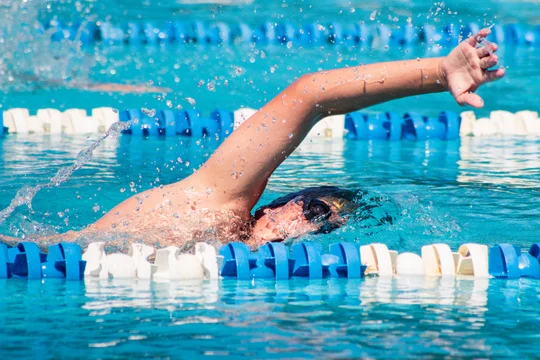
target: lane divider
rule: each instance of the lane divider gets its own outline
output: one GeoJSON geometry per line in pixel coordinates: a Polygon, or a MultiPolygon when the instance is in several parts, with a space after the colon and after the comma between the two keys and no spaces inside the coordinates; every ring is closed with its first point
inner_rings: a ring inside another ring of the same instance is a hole
{"type": "Polygon", "coordinates": [[[343,242],[331,244],[328,253],[322,253],[322,244],[310,242],[297,243],[290,248],[281,243],[269,243],[260,247],[257,252],[251,252],[247,244],[236,242],[223,245],[217,254],[215,247],[205,243],[196,243],[194,254],[182,253],[178,247],[170,246],[156,250],[150,246],[142,244],[131,244],[128,254],[118,253],[106,254],[104,242],[91,243],[83,255],[81,247],[72,243],[62,243],[49,246],[47,255],[41,251],[35,243],[22,242],[12,249],[0,243],[0,279],[19,278],[31,279],[64,278],[68,280],[82,280],[86,278],[106,279],[175,280],[232,278],[240,280],[248,280],[258,278],[270,278],[278,280],[287,280],[293,277],[319,279],[332,277],[343,278],[360,278],[366,276],[393,277],[422,276],[517,279],[523,277],[540,279],[540,243],[533,244],[527,252],[522,252],[520,247],[509,244],[500,244],[490,247],[480,244],[471,243],[463,244],[454,253],[447,244],[434,244],[423,246],[420,255],[409,252],[400,253],[388,249],[384,243],[374,243],[360,246],[354,243],[343,242]],[[148,258],[155,253],[155,260],[152,264],[148,258]]]}
{"type": "MultiPolygon", "coordinates": [[[[89,117],[84,109],[68,109],[62,112],[55,109],[39,109],[35,115],[30,115],[29,109],[17,108],[4,111],[0,120],[0,128],[4,127],[4,133],[35,134],[80,134],[103,133],[114,123],[118,121],[131,122],[130,127],[123,133],[135,136],[188,136],[197,138],[210,137],[225,138],[258,110],[245,107],[234,111],[218,109],[205,116],[196,110],[168,110],[129,109],[118,111],[111,108],[102,107],[93,109],[89,117]]],[[[540,136],[540,119],[537,112],[527,110],[514,113],[502,110],[492,111],[489,118],[476,118],[474,111],[466,111],[459,114],[449,111],[442,111],[437,117],[428,117],[415,112],[409,112],[402,115],[393,112],[377,113],[356,112],[343,115],[330,116],[317,123],[307,137],[344,138],[359,140],[427,140],[431,139],[452,140],[457,139],[461,136],[488,136],[499,135],[522,136],[540,136]]]]}
{"type": "Polygon", "coordinates": [[[460,136],[481,136],[504,135],[527,136],[527,135],[540,136],[540,120],[538,116],[538,112],[526,110],[515,113],[500,110],[498,111],[492,111],[489,118],[481,118],[477,119],[473,111],[462,112],[461,119],[460,136]]]}
{"type": "MultiPolygon", "coordinates": [[[[297,24],[286,22],[267,22],[256,25],[249,25],[245,23],[229,24],[223,22],[205,23],[198,21],[167,21],[158,24],[154,22],[134,22],[112,23],[107,21],[87,22],[82,23],[76,21],[68,23],[55,20],[40,25],[38,31],[50,33],[52,41],[71,40],[78,40],[84,44],[90,45],[99,42],[109,46],[126,44],[133,45],[180,44],[229,45],[249,44],[266,45],[276,45],[293,43],[303,46],[310,46],[328,44],[369,47],[374,48],[423,46],[428,45],[455,46],[459,41],[479,31],[481,27],[477,23],[436,25],[430,24],[385,24],[359,21],[354,23],[342,24],[338,22],[297,24]]],[[[540,47],[540,27],[520,24],[494,25],[488,40],[507,45],[529,46],[540,47]]]]}

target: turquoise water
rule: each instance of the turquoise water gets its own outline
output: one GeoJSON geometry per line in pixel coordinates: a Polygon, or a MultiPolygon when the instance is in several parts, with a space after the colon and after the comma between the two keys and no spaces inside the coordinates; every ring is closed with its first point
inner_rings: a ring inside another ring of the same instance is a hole
{"type": "MultiPolygon", "coordinates": [[[[540,282],[536,280],[445,281],[437,279],[405,278],[389,280],[371,278],[360,280],[266,282],[193,282],[187,283],[103,282],[69,283],[8,280],[0,283],[0,357],[65,358],[244,356],[259,358],[441,357],[445,356],[535,358],[540,351],[538,338],[540,282]]],[[[336,185],[352,189],[362,187],[395,200],[398,220],[373,232],[355,221],[334,233],[306,238],[327,245],[335,241],[382,242],[399,251],[419,251],[422,245],[441,241],[456,249],[461,243],[474,242],[491,245],[506,241],[527,248],[539,239],[540,140],[536,138],[491,137],[445,142],[376,142],[314,140],[301,146],[272,176],[261,204],[288,192],[315,185],[336,185]]],[[[303,72],[355,64],[437,54],[423,49],[390,49],[381,51],[327,47],[322,49],[227,47],[128,47],[76,49],[70,43],[50,44],[43,37],[21,37],[31,52],[3,45],[2,70],[10,74],[35,71],[45,79],[55,79],[76,68],[82,79],[100,82],[159,83],[175,90],[164,97],[157,95],[108,95],[1,79],[1,108],[26,107],[33,111],[43,107],[90,109],[97,106],[166,108],[169,99],[172,106],[192,107],[185,98],[195,98],[195,107],[205,113],[217,108],[258,107],[303,72]],[[63,56],[58,58],[43,50],[55,47],[63,56]]],[[[187,138],[141,139],[128,136],[104,141],[90,161],[64,184],[39,191],[33,202],[33,211],[21,206],[0,228],[0,233],[18,236],[80,229],[95,220],[119,202],[151,187],[178,181],[192,173],[211,153],[218,144],[211,140],[198,141],[187,138]]],[[[156,4],[122,1],[113,10],[105,2],[59,3],[31,2],[37,20],[55,15],[64,20],[88,11],[89,18],[161,20],[186,17],[208,21],[234,21],[238,16],[251,23],[284,18],[297,22],[366,20],[377,8],[376,21],[413,16],[420,22],[533,23],[538,2],[455,2],[444,7],[427,2],[354,2],[346,1],[248,2],[238,6],[190,5],[168,2],[156,4]]],[[[10,135],[0,139],[0,208],[6,207],[20,187],[47,182],[62,167],[71,165],[78,152],[96,140],[97,136],[36,136],[10,135]]],[[[501,63],[509,68],[507,78],[480,90],[487,103],[480,116],[495,110],[537,110],[540,56],[533,48],[502,48],[501,63]]],[[[413,111],[433,115],[442,110],[460,111],[448,94],[441,94],[407,99],[377,106],[373,110],[413,111]]],[[[23,35],[15,25],[12,31],[15,39],[23,35]]]]}

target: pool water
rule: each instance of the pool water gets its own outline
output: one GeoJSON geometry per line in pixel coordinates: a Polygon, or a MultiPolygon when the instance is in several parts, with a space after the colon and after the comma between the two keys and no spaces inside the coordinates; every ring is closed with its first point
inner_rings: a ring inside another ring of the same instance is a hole
{"type": "MultiPolygon", "coordinates": [[[[256,358],[445,357],[494,357],[535,358],[540,351],[539,332],[540,281],[536,280],[448,280],[412,278],[345,280],[238,281],[163,283],[136,281],[74,282],[9,280],[0,282],[0,357],[65,358],[248,356],[256,358]]],[[[272,176],[261,202],[313,185],[335,185],[351,189],[362,188],[395,201],[386,209],[398,216],[396,221],[373,230],[356,221],[331,234],[301,238],[325,245],[338,241],[383,242],[394,250],[419,252],[422,245],[443,241],[455,249],[462,243],[473,242],[489,245],[506,242],[527,248],[540,237],[540,139],[524,137],[464,138],[458,141],[398,142],[312,139],[303,143],[272,176]]],[[[99,82],[155,83],[174,89],[168,95],[112,95],[5,80],[0,81],[2,108],[25,107],[34,112],[40,108],[156,108],[193,107],[207,114],[216,108],[259,107],[299,75],[309,71],[363,63],[445,54],[449,50],[401,49],[376,50],[327,47],[320,49],[292,47],[105,47],[73,50],[72,44],[41,44],[43,37],[23,38],[34,52],[6,48],[1,69],[11,74],[34,70],[54,79],[75,66],[83,78],[99,82]],[[56,46],[66,56],[60,59],[40,50],[56,46]],[[187,102],[187,96],[196,100],[195,106],[187,102]]],[[[32,201],[32,210],[20,206],[0,227],[1,235],[51,234],[84,228],[124,199],[152,187],[178,181],[195,171],[220,143],[213,139],[122,137],[105,139],[88,163],[66,182],[40,191],[32,201]]],[[[403,22],[415,12],[419,22],[517,22],[532,25],[537,2],[455,2],[449,16],[446,5],[419,2],[413,5],[404,2],[366,3],[344,1],[282,2],[245,1],[233,6],[140,3],[126,0],[111,10],[104,1],[80,4],[31,2],[38,18],[82,16],[101,18],[154,20],[194,18],[206,21],[234,21],[239,16],[255,24],[270,19],[292,18],[297,22],[366,20],[376,8],[381,21],[396,17],[403,22]]],[[[13,134],[0,138],[0,208],[5,208],[20,188],[48,182],[61,168],[72,164],[78,152],[96,140],[97,136],[41,136],[13,134]]],[[[492,110],[538,110],[536,100],[540,89],[539,54],[532,48],[501,48],[501,62],[509,68],[507,77],[478,91],[487,100],[481,116],[492,110]]],[[[385,103],[369,110],[405,112],[413,111],[433,116],[442,110],[461,111],[447,93],[385,103]]]]}

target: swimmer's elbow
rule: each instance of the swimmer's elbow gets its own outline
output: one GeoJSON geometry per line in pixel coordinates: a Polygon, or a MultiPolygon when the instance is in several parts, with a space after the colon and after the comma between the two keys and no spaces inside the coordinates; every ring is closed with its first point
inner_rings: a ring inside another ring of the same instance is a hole
{"type": "Polygon", "coordinates": [[[298,78],[289,86],[290,93],[286,95],[294,100],[291,103],[297,111],[302,105],[308,113],[309,112],[311,117],[318,117],[323,113],[319,103],[320,98],[315,85],[316,81],[315,73],[309,73],[303,75],[298,78]]]}

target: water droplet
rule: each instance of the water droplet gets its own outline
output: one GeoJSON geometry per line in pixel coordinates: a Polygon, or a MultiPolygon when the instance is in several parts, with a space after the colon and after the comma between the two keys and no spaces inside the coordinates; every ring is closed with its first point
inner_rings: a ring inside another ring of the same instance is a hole
{"type": "Polygon", "coordinates": [[[294,137],[294,134],[293,133],[289,133],[288,136],[290,139],[294,137]]]}
{"type": "Polygon", "coordinates": [[[146,115],[150,117],[151,117],[155,116],[156,112],[156,110],[154,109],[141,108],[141,111],[146,115]]]}
{"type": "Polygon", "coordinates": [[[57,213],[58,217],[62,218],[64,215],[64,213],[63,212],[59,212],[57,213]]]}
{"type": "Polygon", "coordinates": [[[188,96],[185,100],[189,102],[191,105],[195,105],[196,104],[196,100],[193,98],[189,97],[188,96]]]}
{"type": "Polygon", "coordinates": [[[170,108],[172,108],[173,105],[171,100],[167,100],[166,103],[166,105],[170,108]]]}
{"type": "Polygon", "coordinates": [[[204,85],[205,81],[203,80],[199,80],[198,85],[198,87],[202,87],[200,86],[204,85]]]}
{"type": "Polygon", "coordinates": [[[371,21],[375,20],[377,13],[377,12],[375,9],[370,15],[370,20],[373,20],[371,21]]]}
{"type": "Polygon", "coordinates": [[[123,193],[127,190],[125,188],[121,188],[120,191],[122,193],[123,193]]]}
{"type": "Polygon", "coordinates": [[[211,83],[208,83],[207,85],[207,89],[210,91],[215,91],[215,85],[211,83]]]}
{"type": "Polygon", "coordinates": [[[98,212],[100,210],[100,206],[97,204],[95,204],[92,208],[94,212],[98,212]]]}
{"type": "Polygon", "coordinates": [[[237,178],[238,180],[238,176],[237,172],[232,172],[231,175],[232,178],[236,180],[237,178]]]}

